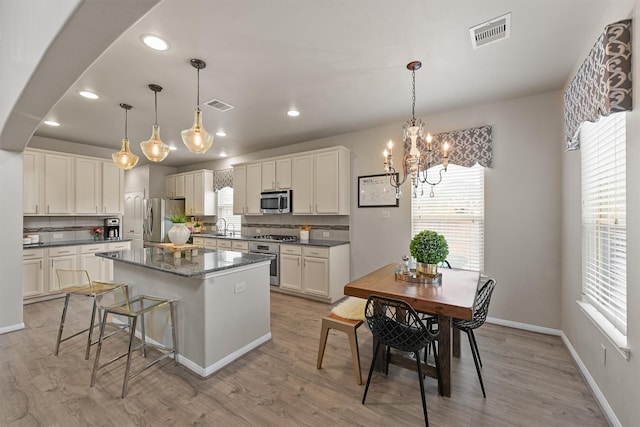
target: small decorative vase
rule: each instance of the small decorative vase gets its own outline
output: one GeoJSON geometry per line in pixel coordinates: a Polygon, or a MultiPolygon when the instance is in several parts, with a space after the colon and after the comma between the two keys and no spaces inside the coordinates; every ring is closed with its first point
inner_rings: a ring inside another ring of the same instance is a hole
{"type": "Polygon", "coordinates": [[[420,262],[416,262],[416,274],[420,277],[426,279],[426,283],[441,283],[442,274],[437,272],[438,266],[437,264],[429,264],[420,262]]]}
{"type": "Polygon", "coordinates": [[[168,238],[174,245],[179,246],[184,245],[190,237],[190,232],[185,223],[174,223],[173,227],[168,231],[168,238]]]}
{"type": "Polygon", "coordinates": [[[98,233],[94,233],[93,235],[94,241],[98,241],[100,240],[102,236],[98,233]]]}

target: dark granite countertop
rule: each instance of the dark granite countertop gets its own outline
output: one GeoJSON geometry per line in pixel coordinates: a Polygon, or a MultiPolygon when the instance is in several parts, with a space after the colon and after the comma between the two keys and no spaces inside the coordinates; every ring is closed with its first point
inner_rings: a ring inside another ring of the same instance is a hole
{"type": "Polygon", "coordinates": [[[38,243],[34,244],[29,244],[23,245],[23,249],[32,249],[45,248],[65,246],[76,246],[80,245],[101,244],[111,243],[128,242],[133,240],[131,239],[107,240],[96,240],[90,239],[88,240],[79,240],[65,241],[43,242],[38,243]]]}
{"type": "Polygon", "coordinates": [[[120,251],[97,253],[96,256],[107,258],[117,262],[121,262],[186,277],[196,278],[203,277],[207,274],[267,261],[271,262],[271,257],[252,253],[244,253],[233,251],[198,249],[198,255],[183,254],[181,258],[176,259],[171,251],[166,251],[155,248],[145,248],[120,251]]]}
{"type": "Polygon", "coordinates": [[[330,247],[343,245],[351,243],[348,241],[326,240],[312,239],[303,242],[299,240],[293,241],[280,241],[264,239],[258,239],[252,236],[244,235],[226,236],[222,236],[214,234],[192,234],[192,237],[210,238],[221,239],[235,240],[267,242],[291,245],[318,246],[330,247]]]}

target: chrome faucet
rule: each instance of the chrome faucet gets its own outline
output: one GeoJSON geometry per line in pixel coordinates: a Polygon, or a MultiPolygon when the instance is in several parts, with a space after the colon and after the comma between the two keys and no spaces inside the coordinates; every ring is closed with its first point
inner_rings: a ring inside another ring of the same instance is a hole
{"type": "Polygon", "coordinates": [[[234,236],[235,234],[235,224],[231,223],[230,225],[229,223],[230,232],[231,234],[229,235],[234,236]]]}
{"type": "Polygon", "coordinates": [[[227,224],[225,219],[220,217],[216,223],[216,232],[219,234],[226,235],[227,229],[227,224]],[[220,233],[220,229],[217,224],[221,221],[223,221],[224,225],[224,230],[223,228],[222,233],[220,233]]]}

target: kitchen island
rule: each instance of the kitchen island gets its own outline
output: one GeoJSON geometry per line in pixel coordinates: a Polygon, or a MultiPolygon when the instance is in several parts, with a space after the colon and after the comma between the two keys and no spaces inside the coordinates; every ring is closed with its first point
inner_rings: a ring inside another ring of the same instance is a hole
{"type": "MultiPolygon", "coordinates": [[[[126,251],[100,253],[95,255],[114,260],[114,282],[129,284],[132,296],[144,294],[177,300],[176,317],[178,362],[202,377],[206,377],[263,343],[271,339],[270,324],[269,257],[256,254],[200,249],[197,256],[187,253],[177,260],[171,252],[166,253],[155,248],[146,248],[126,251]]],[[[154,314],[147,319],[147,335],[164,346],[170,343],[170,329],[165,327],[167,323],[166,316],[154,314]]]]}

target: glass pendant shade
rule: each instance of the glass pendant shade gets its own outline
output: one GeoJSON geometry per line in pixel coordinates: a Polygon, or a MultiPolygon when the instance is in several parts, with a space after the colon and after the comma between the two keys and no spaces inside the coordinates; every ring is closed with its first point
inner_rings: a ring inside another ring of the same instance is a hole
{"type": "Polygon", "coordinates": [[[205,130],[202,124],[202,116],[200,108],[196,108],[195,113],[194,122],[191,128],[181,132],[182,139],[185,145],[191,152],[198,153],[204,153],[212,146],[214,137],[205,130]]]}
{"type": "Polygon", "coordinates": [[[112,158],[115,164],[119,167],[124,170],[130,170],[138,163],[139,157],[130,151],[130,147],[129,140],[125,137],[122,141],[121,151],[112,154],[112,158]]]}
{"type": "Polygon", "coordinates": [[[151,138],[148,140],[141,142],[140,145],[144,155],[151,161],[156,162],[161,162],[166,158],[171,148],[160,139],[159,130],[159,126],[154,123],[151,138]]]}

